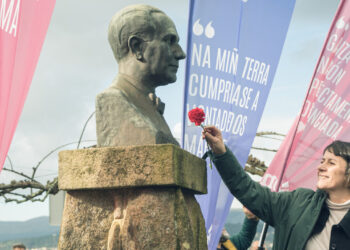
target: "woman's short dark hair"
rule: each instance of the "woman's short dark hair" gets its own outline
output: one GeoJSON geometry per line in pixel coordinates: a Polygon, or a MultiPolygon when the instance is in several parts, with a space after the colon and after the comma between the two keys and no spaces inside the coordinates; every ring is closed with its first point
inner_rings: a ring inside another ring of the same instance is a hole
{"type": "Polygon", "coordinates": [[[350,174],[350,143],[338,140],[336,140],[330,144],[324,149],[323,154],[327,151],[331,153],[344,159],[347,163],[346,174],[350,174]]]}
{"type": "Polygon", "coordinates": [[[26,249],[25,245],[20,243],[18,244],[16,244],[12,246],[13,249],[18,248],[22,249],[26,249]]]}

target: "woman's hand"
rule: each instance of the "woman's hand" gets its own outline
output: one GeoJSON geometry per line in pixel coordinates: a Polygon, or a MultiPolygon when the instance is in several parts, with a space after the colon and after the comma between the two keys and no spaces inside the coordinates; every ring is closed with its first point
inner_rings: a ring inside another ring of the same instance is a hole
{"type": "Polygon", "coordinates": [[[214,154],[222,154],[226,152],[226,149],[223,141],[222,134],[220,130],[214,126],[206,126],[208,127],[204,127],[204,129],[202,132],[202,138],[207,140],[207,141],[211,148],[214,154]]]}

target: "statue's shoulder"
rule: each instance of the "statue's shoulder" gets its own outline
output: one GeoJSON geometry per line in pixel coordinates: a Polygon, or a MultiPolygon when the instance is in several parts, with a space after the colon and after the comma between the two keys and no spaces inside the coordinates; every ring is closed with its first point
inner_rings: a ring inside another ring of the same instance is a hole
{"type": "Polygon", "coordinates": [[[96,97],[96,104],[106,105],[110,104],[123,105],[130,105],[130,101],[126,93],[122,90],[112,85],[98,94],[96,97]]]}
{"type": "Polygon", "coordinates": [[[118,88],[114,85],[112,85],[110,86],[98,94],[97,97],[98,98],[111,96],[115,96],[122,97],[120,98],[126,97],[122,90],[118,88]]]}
{"type": "Polygon", "coordinates": [[[96,120],[105,123],[109,121],[112,127],[117,127],[123,124],[127,124],[136,122],[138,123],[144,123],[149,122],[149,118],[144,116],[144,115],[134,103],[126,92],[119,88],[114,85],[112,85],[100,93],[96,97],[96,120]]]}

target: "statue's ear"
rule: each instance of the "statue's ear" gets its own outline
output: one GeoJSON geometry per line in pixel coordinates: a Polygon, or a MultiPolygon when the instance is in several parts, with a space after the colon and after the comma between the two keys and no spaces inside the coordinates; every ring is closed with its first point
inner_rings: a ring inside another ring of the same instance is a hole
{"type": "Polygon", "coordinates": [[[143,59],[143,49],[144,43],[143,39],[142,39],[137,36],[130,36],[128,40],[128,44],[129,48],[133,54],[134,56],[135,54],[136,59],[142,61],[143,59]]]}

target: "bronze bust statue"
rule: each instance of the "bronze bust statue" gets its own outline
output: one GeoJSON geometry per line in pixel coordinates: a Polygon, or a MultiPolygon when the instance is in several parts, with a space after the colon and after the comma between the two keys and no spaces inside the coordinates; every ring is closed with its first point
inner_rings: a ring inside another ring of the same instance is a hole
{"type": "Polygon", "coordinates": [[[179,38],[174,23],[165,13],[155,7],[144,5],[133,5],[125,8],[115,14],[110,23],[108,33],[108,39],[119,67],[118,73],[111,86],[97,96],[96,101],[97,146],[116,146],[171,143],[178,145],[169,128],[163,116],[164,105],[155,93],[156,88],[176,81],[176,75],[180,60],[185,59],[185,54],[179,44],[179,38]]]}

